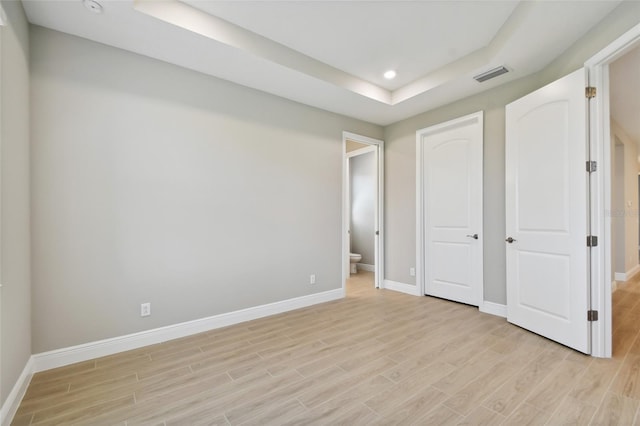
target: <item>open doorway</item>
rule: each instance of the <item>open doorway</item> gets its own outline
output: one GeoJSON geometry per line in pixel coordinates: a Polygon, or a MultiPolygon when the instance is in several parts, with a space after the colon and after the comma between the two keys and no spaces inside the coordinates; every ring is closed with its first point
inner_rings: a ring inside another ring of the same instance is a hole
{"type": "Polygon", "coordinates": [[[609,63],[609,91],[611,162],[611,244],[612,300],[611,306],[612,330],[612,357],[621,357],[627,354],[640,331],[640,327],[634,317],[640,312],[640,282],[637,274],[640,270],[638,251],[639,242],[638,185],[640,134],[640,100],[640,45],[609,63]]]}
{"type": "MultiPolygon", "coordinates": [[[[591,308],[598,313],[598,320],[591,323],[592,333],[592,354],[601,357],[617,356],[614,349],[627,351],[640,330],[633,330],[620,321],[620,309],[626,305],[619,303],[620,294],[611,294],[623,283],[629,280],[640,268],[638,264],[638,240],[640,232],[638,228],[638,162],[640,127],[637,118],[640,114],[640,72],[640,24],[630,30],[586,62],[589,78],[589,86],[596,88],[595,96],[590,103],[590,144],[591,160],[597,162],[597,173],[591,173],[591,212],[590,234],[599,237],[599,243],[591,251],[591,308]]],[[[626,325],[632,326],[635,321],[630,321],[626,325]]]]}
{"type": "Polygon", "coordinates": [[[348,231],[350,260],[350,276],[362,271],[375,272],[375,236],[376,226],[375,222],[376,177],[376,160],[375,155],[376,147],[362,144],[348,140],[346,155],[348,159],[347,169],[349,182],[347,191],[348,195],[347,209],[349,210],[349,227],[348,231]]]}
{"type": "Polygon", "coordinates": [[[380,289],[383,278],[383,219],[383,141],[351,133],[343,132],[343,248],[342,252],[343,266],[343,289],[347,278],[360,272],[374,272],[373,286],[380,289]]]}

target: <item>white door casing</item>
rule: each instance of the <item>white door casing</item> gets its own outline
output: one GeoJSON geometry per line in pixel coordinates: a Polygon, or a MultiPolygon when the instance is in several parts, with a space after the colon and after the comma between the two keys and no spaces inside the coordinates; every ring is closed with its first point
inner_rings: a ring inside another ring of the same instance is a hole
{"type": "Polygon", "coordinates": [[[417,131],[417,225],[418,233],[417,256],[417,273],[418,285],[424,294],[443,298],[476,306],[481,304],[483,296],[483,186],[482,182],[483,148],[483,111],[417,131]]]}
{"type": "Polygon", "coordinates": [[[586,71],[581,69],[506,106],[506,237],[515,239],[512,243],[506,242],[507,272],[507,317],[508,321],[585,353],[590,353],[590,325],[586,318],[589,306],[589,250],[586,244],[588,229],[588,174],[585,167],[588,157],[586,127],[586,71]]]}

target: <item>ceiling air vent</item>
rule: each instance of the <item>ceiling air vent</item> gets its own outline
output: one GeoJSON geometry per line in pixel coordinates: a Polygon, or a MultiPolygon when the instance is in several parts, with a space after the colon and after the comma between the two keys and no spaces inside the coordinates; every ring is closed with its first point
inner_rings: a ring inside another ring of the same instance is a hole
{"type": "Polygon", "coordinates": [[[509,70],[503,66],[500,66],[475,76],[473,78],[479,82],[483,82],[491,79],[506,73],[510,71],[509,70]]]}

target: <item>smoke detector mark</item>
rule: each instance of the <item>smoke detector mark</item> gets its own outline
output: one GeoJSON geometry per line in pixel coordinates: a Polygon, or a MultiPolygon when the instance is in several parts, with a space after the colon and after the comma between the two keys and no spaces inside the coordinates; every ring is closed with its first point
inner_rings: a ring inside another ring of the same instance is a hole
{"type": "Polygon", "coordinates": [[[101,4],[94,0],[83,0],[83,3],[86,8],[90,11],[96,14],[100,14],[103,13],[103,7],[101,4]]]}

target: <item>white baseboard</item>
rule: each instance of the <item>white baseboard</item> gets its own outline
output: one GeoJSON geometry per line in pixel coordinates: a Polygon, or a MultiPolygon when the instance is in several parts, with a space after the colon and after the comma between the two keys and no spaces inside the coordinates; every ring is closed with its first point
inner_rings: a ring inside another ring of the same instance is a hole
{"type": "Polygon", "coordinates": [[[34,363],[33,356],[31,356],[25,366],[22,372],[1,408],[0,409],[0,425],[10,425],[16,413],[29,385],[34,372],[34,363]]]}
{"type": "Polygon", "coordinates": [[[32,355],[5,402],[0,409],[0,425],[4,426],[10,424],[22,400],[34,373],[142,347],[248,321],[343,298],[346,294],[343,288],[332,290],[245,309],[141,332],[32,355]]]}
{"type": "Polygon", "coordinates": [[[32,372],[38,372],[138,348],[211,330],[281,313],[342,298],[346,295],[344,289],[341,288],[320,293],[313,294],[236,311],[131,334],[60,349],[33,355],[34,364],[32,372]]]}
{"type": "Polygon", "coordinates": [[[375,266],[373,265],[361,263],[357,263],[357,268],[360,270],[371,272],[375,272],[375,266]]]}
{"type": "Polygon", "coordinates": [[[383,288],[408,294],[416,296],[421,296],[420,292],[417,286],[409,284],[387,280],[383,280],[383,288]]]}
{"type": "Polygon", "coordinates": [[[507,316],[507,306],[505,305],[487,301],[483,301],[479,308],[481,312],[501,317],[506,318],[507,316]]]}
{"type": "Polygon", "coordinates": [[[619,282],[623,282],[628,280],[632,278],[633,276],[639,272],[640,272],[640,264],[638,264],[633,267],[627,271],[625,272],[615,272],[614,275],[614,279],[619,282]]]}

